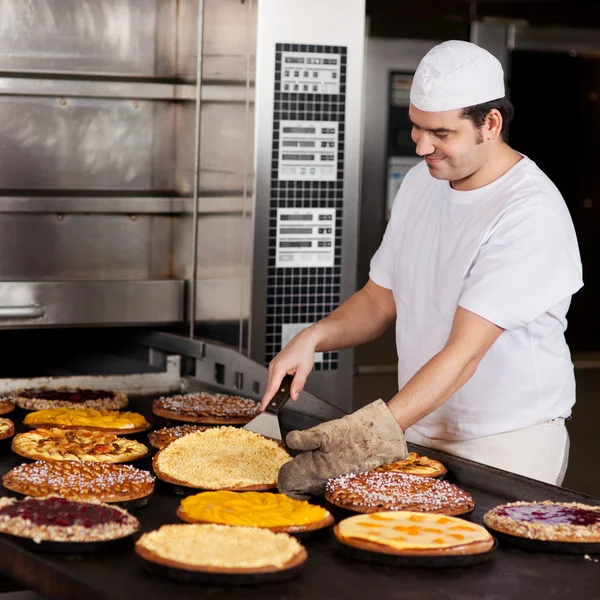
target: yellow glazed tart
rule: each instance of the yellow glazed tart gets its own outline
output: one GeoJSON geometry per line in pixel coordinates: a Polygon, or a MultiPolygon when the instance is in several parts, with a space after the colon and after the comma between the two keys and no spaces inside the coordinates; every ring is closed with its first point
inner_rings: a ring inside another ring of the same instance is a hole
{"type": "Polygon", "coordinates": [[[124,412],[113,410],[81,409],[74,409],[58,408],[33,412],[27,415],[23,421],[26,426],[37,428],[41,427],[48,428],[54,427],[63,428],[84,428],[92,430],[100,430],[113,433],[133,433],[147,429],[151,426],[141,414],[132,412],[124,412]]]}

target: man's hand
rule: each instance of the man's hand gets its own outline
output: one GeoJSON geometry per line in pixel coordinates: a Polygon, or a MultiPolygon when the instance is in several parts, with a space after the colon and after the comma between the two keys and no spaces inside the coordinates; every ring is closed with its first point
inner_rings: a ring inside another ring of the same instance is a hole
{"type": "Polygon", "coordinates": [[[314,366],[314,355],[318,338],[314,330],[318,324],[297,334],[273,360],[269,366],[269,381],[259,409],[264,410],[279,388],[283,379],[287,375],[293,375],[294,378],[290,386],[290,398],[295,401],[304,387],[307,378],[314,366]]]}
{"type": "Polygon", "coordinates": [[[280,468],[278,479],[279,491],[283,493],[306,493],[319,494],[323,492],[329,478],[352,472],[363,472],[385,464],[406,458],[407,450],[403,432],[386,404],[380,399],[354,413],[345,417],[325,423],[304,431],[291,431],[285,441],[290,448],[304,452],[280,468]]]}

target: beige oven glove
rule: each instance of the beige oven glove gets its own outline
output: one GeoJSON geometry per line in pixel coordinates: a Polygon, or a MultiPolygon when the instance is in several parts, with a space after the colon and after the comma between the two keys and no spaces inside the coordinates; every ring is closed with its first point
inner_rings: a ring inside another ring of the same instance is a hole
{"type": "Polygon", "coordinates": [[[309,493],[314,494],[323,494],[328,479],[342,474],[363,472],[385,464],[406,458],[407,450],[403,432],[386,403],[380,399],[343,418],[321,424],[305,431],[291,431],[286,438],[286,443],[289,448],[303,452],[280,468],[278,479],[279,492],[297,494],[309,493]]]}

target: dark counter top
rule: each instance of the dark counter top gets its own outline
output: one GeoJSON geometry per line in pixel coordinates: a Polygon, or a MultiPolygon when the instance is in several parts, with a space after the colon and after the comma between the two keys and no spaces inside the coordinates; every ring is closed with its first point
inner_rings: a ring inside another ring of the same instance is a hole
{"type": "MultiPolygon", "coordinates": [[[[85,556],[50,555],[31,553],[5,538],[0,538],[0,572],[23,585],[48,597],[63,600],[133,600],[219,598],[261,598],[330,600],[339,598],[440,600],[473,598],[495,600],[505,599],[572,598],[579,600],[600,597],[600,563],[583,556],[533,553],[499,547],[491,561],[477,566],[448,569],[410,569],[387,567],[360,562],[341,553],[331,533],[327,532],[305,542],[309,558],[300,576],[289,581],[252,586],[218,586],[202,584],[179,584],[145,571],[130,546],[113,553],[101,553],[85,556]]],[[[481,524],[483,514],[497,504],[514,500],[535,500],[578,501],[600,505],[600,500],[429,450],[428,455],[442,460],[449,469],[449,480],[472,493],[477,503],[471,520],[481,524]]],[[[159,487],[146,507],[132,512],[141,520],[143,531],[155,529],[162,524],[179,522],[174,514],[181,498],[159,487]]],[[[23,461],[10,453],[8,444],[0,450],[0,473],[23,461]]],[[[134,403],[133,408],[147,413],[147,400],[134,403]]]]}

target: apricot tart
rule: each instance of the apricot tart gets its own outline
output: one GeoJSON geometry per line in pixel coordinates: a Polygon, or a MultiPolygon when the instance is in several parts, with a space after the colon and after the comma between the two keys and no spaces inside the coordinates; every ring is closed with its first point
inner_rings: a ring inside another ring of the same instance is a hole
{"type": "Polygon", "coordinates": [[[266,529],[247,527],[231,527],[219,525],[180,524],[178,525],[164,525],[157,530],[146,533],[140,537],[135,546],[136,553],[147,561],[169,567],[183,570],[233,574],[244,574],[265,573],[290,569],[298,566],[306,560],[307,554],[303,546],[294,538],[285,533],[275,533],[266,529]]]}
{"type": "Polygon", "coordinates": [[[189,434],[174,441],[156,454],[153,459],[153,467],[158,478],[172,484],[202,489],[264,490],[276,487],[279,468],[291,459],[288,453],[274,441],[252,432],[232,427],[217,427],[189,434]]]}
{"type": "Polygon", "coordinates": [[[235,425],[247,423],[259,414],[258,403],[250,399],[217,393],[200,392],[198,393],[159,398],[153,402],[153,412],[158,416],[169,419],[195,423],[235,425]]]}
{"type": "Polygon", "coordinates": [[[70,500],[87,501],[91,500],[103,502],[126,502],[143,498],[150,495],[154,491],[155,479],[149,472],[126,465],[120,465],[76,462],[72,461],[38,461],[33,463],[23,464],[12,469],[1,478],[4,487],[14,492],[35,497],[54,495],[60,496],[70,500]]]}
{"type": "Polygon", "coordinates": [[[450,483],[431,478],[392,472],[379,473],[369,472],[365,473],[344,475],[328,480],[325,496],[328,501],[335,505],[355,512],[368,513],[384,510],[402,510],[449,515],[459,515],[472,511],[475,505],[471,495],[450,483]]]}
{"type": "Polygon", "coordinates": [[[163,448],[176,439],[193,432],[206,430],[208,426],[199,425],[185,424],[177,426],[159,429],[148,434],[149,441],[152,446],[158,449],[162,449],[163,448]]]}
{"type": "Polygon", "coordinates": [[[125,462],[142,458],[148,454],[148,448],[139,442],[97,430],[76,429],[40,428],[29,432],[17,434],[12,442],[12,448],[14,452],[24,457],[37,460],[64,461],[83,461],[113,463],[125,462]]]}
{"type": "Polygon", "coordinates": [[[258,492],[213,491],[186,497],[180,504],[177,514],[183,521],[190,523],[205,523],[266,528],[272,531],[292,533],[312,531],[326,527],[333,523],[333,517],[326,509],[298,500],[292,499],[282,494],[258,492]]]}
{"type": "Polygon", "coordinates": [[[15,405],[11,398],[5,398],[0,398],[0,415],[8,414],[9,413],[13,411],[15,407],[15,405]]]}
{"type": "Polygon", "coordinates": [[[378,472],[397,472],[412,475],[417,475],[427,477],[439,477],[446,474],[447,470],[445,466],[439,461],[411,452],[406,459],[398,461],[375,468],[373,471],[378,472]]]}
{"type": "Polygon", "coordinates": [[[94,409],[77,409],[55,408],[28,413],[23,421],[25,425],[34,428],[40,427],[47,428],[55,427],[67,429],[82,428],[92,430],[100,430],[107,433],[128,434],[136,433],[147,429],[151,426],[141,414],[133,412],[124,412],[94,409]]]}
{"type": "Polygon", "coordinates": [[[481,526],[453,517],[407,511],[381,512],[355,516],[342,520],[334,529],[335,536],[341,543],[364,550],[389,554],[426,555],[453,554],[474,554],[489,551],[494,545],[494,538],[481,526]]]}
{"type": "Polygon", "coordinates": [[[97,390],[85,388],[69,387],[61,387],[53,388],[43,387],[41,388],[22,389],[14,392],[13,397],[15,404],[23,409],[36,411],[57,408],[70,408],[74,409],[85,408],[116,410],[124,407],[129,403],[126,394],[110,390],[97,390]]]}
{"type": "Polygon", "coordinates": [[[559,542],[600,542],[600,506],[594,506],[577,503],[564,503],[548,501],[541,502],[516,502],[498,506],[486,513],[483,518],[484,524],[494,530],[508,535],[542,541],[559,542]]]}
{"type": "Polygon", "coordinates": [[[93,542],[113,540],[129,536],[139,529],[139,523],[137,519],[121,508],[99,503],[86,503],[73,501],[58,497],[48,497],[44,498],[27,498],[23,500],[17,500],[13,498],[0,498],[0,533],[30,539],[37,543],[44,541],[65,542],[93,542]]]}

